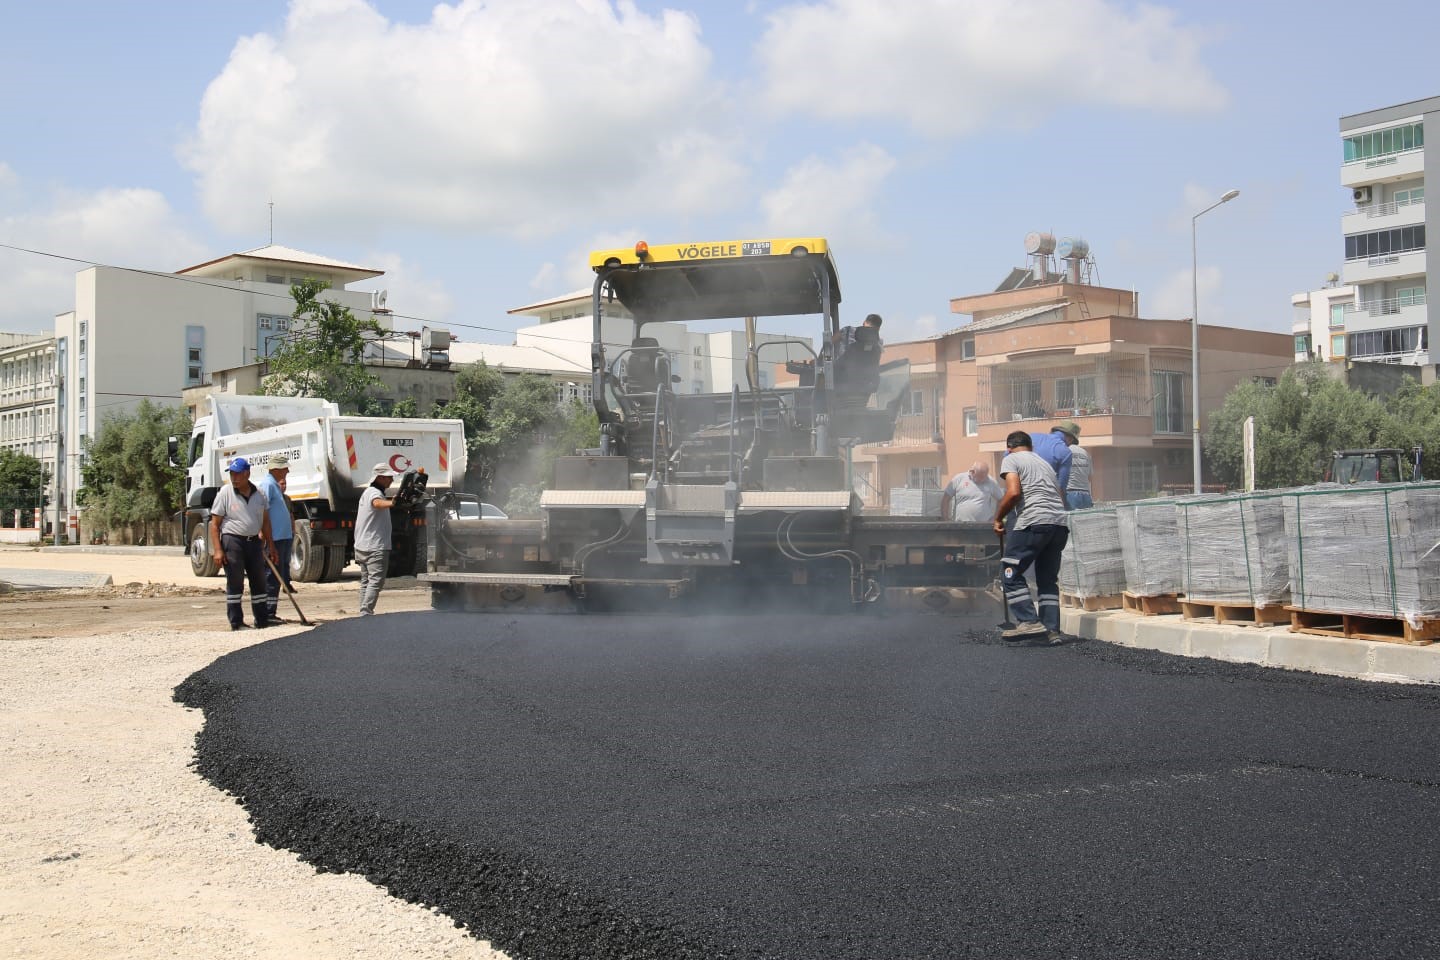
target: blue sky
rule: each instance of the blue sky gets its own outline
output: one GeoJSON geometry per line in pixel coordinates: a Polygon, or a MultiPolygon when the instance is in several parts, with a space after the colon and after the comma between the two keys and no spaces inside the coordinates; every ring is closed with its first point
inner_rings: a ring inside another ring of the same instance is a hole
{"type": "MultiPolygon", "coordinates": [[[[96,262],[168,271],[268,242],[268,201],[275,200],[275,242],[382,269],[398,328],[447,323],[463,339],[507,341],[509,308],[585,285],[585,252],[597,247],[772,235],[829,235],[837,255],[847,318],[882,312],[888,341],[954,327],[948,299],[987,291],[1024,259],[1023,236],[1033,229],[1087,238],[1104,285],[1138,289],[1145,316],[1190,315],[1190,216],[1233,186],[1242,196],[1200,220],[1201,318],[1207,322],[1288,331],[1290,294],[1319,286],[1342,263],[1339,218],[1350,198],[1339,185],[1339,116],[1440,94],[1434,3],[1224,2],[1143,5],[1102,0],[837,0],[669,3],[592,0],[497,0],[440,5],[402,0],[257,0],[244,4],[55,2],[5,5],[0,73],[0,242],[96,262]]],[[[73,263],[0,249],[0,330],[41,331],[73,303],[73,263]]]]}

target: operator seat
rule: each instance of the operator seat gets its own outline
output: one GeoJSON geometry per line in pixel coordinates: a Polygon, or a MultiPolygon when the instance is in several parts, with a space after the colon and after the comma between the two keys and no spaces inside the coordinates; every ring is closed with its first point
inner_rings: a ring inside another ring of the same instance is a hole
{"type": "Polygon", "coordinates": [[[650,337],[638,337],[632,342],[630,351],[625,359],[625,365],[622,377],[622,389],[627,394],[654,394],[661,381],[660,359],[663,355],[659,347],[658,340],[650,337]]]}

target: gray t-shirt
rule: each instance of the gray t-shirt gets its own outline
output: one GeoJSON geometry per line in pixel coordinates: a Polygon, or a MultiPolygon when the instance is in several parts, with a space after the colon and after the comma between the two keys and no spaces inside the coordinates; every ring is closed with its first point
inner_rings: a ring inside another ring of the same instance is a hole
{"type": "Polygon", "coordinates": [[[1088,452],[1081,446],[1077,444],[1070,447],[1072,459],[1067,488],[1067,492],[1078,492],[1091,494],[1092,459],[1088,452]]]}
{"type": "Polygon", "coordinates": [[[992,521],[1004,491],[988,476],[983,483],[977,482],[968,471],[954,475],[943,493],[951,498],[951,521],[992,521]]]}
{"type": "Polygon", "coordinates": [[[392,531],[391,514],[389,510],[374,508],[373,500],[386,498],[385,494],[372,484],[363,493],[359,504],[354,535],[354,550],[367,552],[392,549],[392,531]]]}
{"type": "Polygon", "coordinates": [[[1039,525],[1067,525],[1066,510],[1060,494],[1056,472],[1044,459],[1028,450],[1015,450],[1006,455],[1000,466],[1000,475],[1017,474],[1020,480],[1022,497],[1015,528],[1023,529],[1039,525]]]}
{"type": "Polygon", "coordinates": [[[218,492],[210,510],[211,515],[222,518],[221,536],[229,534],[247,537],[258,536],[261,532],[264,518],[267,511],[267,501],[265,495],[252,485],[248,498],[238,493],[231,484],[224,484],[218,492]]]}

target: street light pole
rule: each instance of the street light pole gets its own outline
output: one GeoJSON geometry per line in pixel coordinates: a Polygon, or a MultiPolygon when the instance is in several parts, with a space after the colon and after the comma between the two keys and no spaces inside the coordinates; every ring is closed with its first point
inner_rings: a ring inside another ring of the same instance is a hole
{"type": "Polygon", "coordinates": [[[1202,477],[1200,417],[1199,356],[1200,356],[1198,312],[1198,273],[1197,224],[1199,217],[1239,196],[1239,189],[1230,189],[1219,200],[1192,217],[1192,433],[1193,493],[1202,494],[1202,477]]]}

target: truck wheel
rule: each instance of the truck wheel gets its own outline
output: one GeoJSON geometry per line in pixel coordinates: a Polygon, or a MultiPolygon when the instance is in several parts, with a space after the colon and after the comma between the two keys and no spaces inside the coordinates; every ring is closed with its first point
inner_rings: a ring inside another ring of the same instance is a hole
{"type": "Polygon", "coordinates": [[[324,548],[325,556],[324,566],[321,578],[322,582],[331,582],[340,579],[342,572],[347,565],[346,549],[344,545],[333,545],[324,548]]]}
{"type": "Polygon", "coordinates": [[[389,559],[387,574],[387,578],[396,578],[413,576],[415,572],[416,543],[413,536],[395,537],[389,559]]]}
{"type": "Polygon", "coordinates": [[[192,569],[195,576],[204,578],[213,577],[219,574],[220,570],[214,561],[205,524],[198,524],[192,529],[189,553],[192,569]]]}
{"type": "Polygon", "coordinates": [[[323,575],[327,550],[323,547],[313,546],[311,526],[307,521],[299,521],[295,523],[291,562],[291,577],[293,581],[310,583],[320,581],[323,575]]]}

